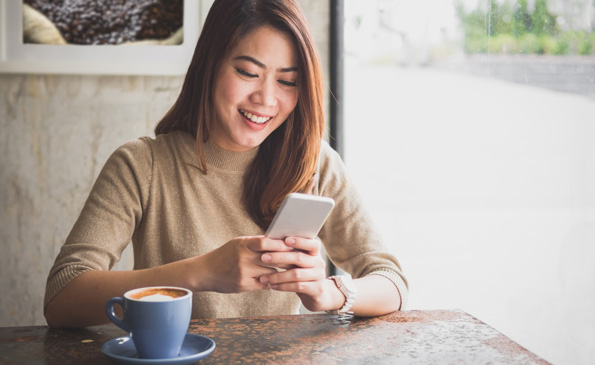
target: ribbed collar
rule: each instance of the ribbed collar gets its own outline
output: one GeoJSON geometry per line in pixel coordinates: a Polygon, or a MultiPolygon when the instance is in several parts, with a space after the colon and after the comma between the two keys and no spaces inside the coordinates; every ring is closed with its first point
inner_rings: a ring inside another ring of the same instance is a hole
{"type": "MultiPolygon", "coordinates": [[[[207,168],[214,168],[231,172],[244,172],[254,160],[258,152],[258,147],[246,152],[236,152],[223,149],[208,140],[204,145],[204,152],[207,168]]],[[[178,132],[185,148],[185,161],[194,166],[200,168],[199,159],[196,150],[195,140],[193,136],[185,132],[178,132]]]]}

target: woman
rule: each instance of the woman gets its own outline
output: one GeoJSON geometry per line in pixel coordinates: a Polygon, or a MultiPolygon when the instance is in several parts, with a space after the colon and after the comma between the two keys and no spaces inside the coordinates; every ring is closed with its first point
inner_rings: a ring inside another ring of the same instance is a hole
{"type": "Polygon", "coordinates": [[[103,306],[108,299],[136,287],[163,285],[186,287],[194,291],[193,317],[229,317],[296,313],[300,302],[311,311],[350,310],[361,316],[376,316],[400,309],[407,298],[407,287],[396,259],[385,251],[361,207],[359,199],[344,171],[341,160],[322,139],[324,129],[322,75],[313,40],[301,10],[294,0],[216,0],[209,12],[178,100],[157,126],[155,139],[144,138],[122,145],[106,162],[75,225],[49,274],[45,302],[45,317],[52,327],[81,327],[107,322],[103,306]],[[263,234],[284,197],[293,191],[334,197],[336,206],[320,233],[320,241],[289,236],[285,241],[268,239],[263,234]],[[135,271],[109,271],[131,239],[134,247],[135,271]],[[356,279],[326,277],[321,241],[331,259],[356,279]]]}

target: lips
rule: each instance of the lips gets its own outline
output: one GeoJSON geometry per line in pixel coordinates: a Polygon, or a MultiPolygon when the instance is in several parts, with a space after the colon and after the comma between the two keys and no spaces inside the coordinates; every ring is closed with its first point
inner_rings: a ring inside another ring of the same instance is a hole
{"type": "Polygon", "coordinates": [[[274,117],[268,116],[261,116],[239,109],[239,113],[245,118],[256,124],[263,124],[267,122],[273,118],[274,117]]]}

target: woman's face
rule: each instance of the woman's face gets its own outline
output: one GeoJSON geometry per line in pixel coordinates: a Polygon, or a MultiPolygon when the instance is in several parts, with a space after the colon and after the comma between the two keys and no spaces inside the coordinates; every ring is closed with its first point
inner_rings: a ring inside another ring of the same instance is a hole
{"type": "Polygon", "coordinates": [[[211,127],[210,137],[212,142],[222,148],[233,151],[246,151],[258,146],[277,128],[283,123],[296,106],[298,98],[298,89],[296,85],[298,74],[298,58],[294,43],[288,35],[264,25],[243,38],[222,63],[214,85],[214,100],[216,119],[211,127]]]}

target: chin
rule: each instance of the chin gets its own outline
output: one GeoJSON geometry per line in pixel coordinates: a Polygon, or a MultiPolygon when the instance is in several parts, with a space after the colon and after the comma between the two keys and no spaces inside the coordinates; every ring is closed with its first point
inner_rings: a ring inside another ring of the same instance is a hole
{"type": "Polygon", "coordinates": [[[238,141],[237,146],[244,150],[250,150],[255,148],[259,146],[265,140],[246,140],[242,141],[238,141]]]}
{"type": "Polygon", "coordinates": [[[261,142],[248,143],[243,146],[248,149],[252,149],[260,146],[264,141],[259,141],[261,142]]]}

